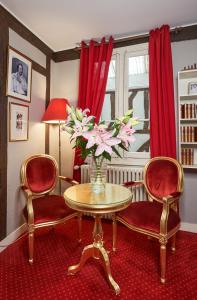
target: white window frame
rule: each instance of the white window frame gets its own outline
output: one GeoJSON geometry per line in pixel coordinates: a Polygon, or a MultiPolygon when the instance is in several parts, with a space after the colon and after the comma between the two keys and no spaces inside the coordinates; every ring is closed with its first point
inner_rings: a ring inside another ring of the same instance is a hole
{"type": "MultiPolygon", "coordinates": [[[[115,97],[115,116],[117,117],[123,115],[128,109],[128,58],[131,56],[138,56],[148,54],[148,43],[143,43],[145,44],[134,45],[126,47],[118,48],[114,49],[112,59],[116,57],[116,76],[115,97]]],[[[131,165],[140,166],[144,166],[150,158],[150,152],[134,152],[120,151],[122,158],[116,157],[117,156],[112,156],[111,164],[131,165]]],[[[147,118],[146,121],[150,121],[147,118]]]]}

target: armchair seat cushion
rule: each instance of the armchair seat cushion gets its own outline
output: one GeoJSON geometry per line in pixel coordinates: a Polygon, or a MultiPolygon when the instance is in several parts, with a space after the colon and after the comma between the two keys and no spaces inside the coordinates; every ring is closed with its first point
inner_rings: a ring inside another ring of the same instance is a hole
{"type": "MultiPolygon", "coordinates": [[[[48,195],[33,199],[32,201],[34,213],[34,224],[43,223],[52,221],[56,221],[64,218],[73,213],[74,211],[67,206],[66,207],[65,201],[63,197],[58,195],[48,195]]],[[[26,208],[26,205],[23,212],[26,219],[27,221],[28,219],[27,206],[26,208]]]]}
{"type": "MultiPolygon", "coordinates": [[[[118,213],[118,217],[120,217],[127,223],[133,226],[150,231],[158,233],[160,232],[160,222],[163,205],[154,201],[155,202],[145,201],[141,201],[133,203],[132,203],[128,208],[118,213]]],[[[168,232],[178,225],[180,223],[180,219],[178,215],[174,210],[170,209],[168,220],[167,228],[168,232]]]]}

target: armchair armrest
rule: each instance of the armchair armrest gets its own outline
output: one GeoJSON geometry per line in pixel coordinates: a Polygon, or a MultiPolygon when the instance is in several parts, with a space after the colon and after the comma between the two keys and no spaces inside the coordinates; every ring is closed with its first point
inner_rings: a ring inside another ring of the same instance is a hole
{"type": "Polygon", "coordinates": [[[160,232],[162,235],[166,235],[168,230],[168,221],[169,213],[171,208],[175,211],[177,212],[177,203],[173,203],[177,201],[182,193],[180,192],[175,192],[173,193],[172,193],[159,199],[155,199],[163,204],[163,207],[160,222],[160,232]]]}
{"type": "Polygon", "coordinates": [[[59,176],[60,179],[69,183],[73,185],[79,184],[80,183],[71,178],[63,176],[59,176]]]}
{"type": "Polygon", "coordinates": [[[171,203],[179,199],[182,193],[180,192],[173,192],[175,193],[171,193],[171,194],[166,196],[162,198],[163,202],[171,204],[169,203],[171,203]]]}
{"type": "Polygon", "coordinates": [[[28,220],[28,224],[31,225],[34,223],[34,214],[32,202],[33,196],[32,192],[24,185],[22,183],[21,188],[24,192],[26,195],[27,200],[27,204],[28,220]]]}
{"type": "Polygon", "coordinates": [[[22,184],[21,186],[20,186],[23,191],[27,196],[27,198],[31,197],[32,195],[32,194],[31,190],[26,187],[26,186],[22,184]]]}
{"type": "Polygon", "coordinates": [[[123,185],[123,186],[128,187],[136,187],[144,185],[145,184],[141,181],[128,181],[130,182],[125,182],[123,185]]]}

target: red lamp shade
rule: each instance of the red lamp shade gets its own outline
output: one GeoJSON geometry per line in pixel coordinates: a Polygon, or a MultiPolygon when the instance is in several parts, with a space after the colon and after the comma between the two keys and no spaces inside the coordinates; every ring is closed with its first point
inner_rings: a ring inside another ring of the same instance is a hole
{"type": "Polygon", "coordinates": [[[52,98],[42,118],[42,122],[49,123],[64,123],[67,117],[67,113],[66,109],[67,103],[69,106],[69,103],[67,99],[61,98],[54,98],[53,100],[52,98]]]}

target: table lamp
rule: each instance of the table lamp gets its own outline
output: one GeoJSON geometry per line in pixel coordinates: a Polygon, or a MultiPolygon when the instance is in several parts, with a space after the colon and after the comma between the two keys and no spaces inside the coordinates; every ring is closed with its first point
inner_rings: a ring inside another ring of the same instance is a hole
{"type": "MultiPolygon", "coordinates": [[[[42,122],[44,122],[50,124],[58,124],[59,126],[59,175],[61,175],[61,138],[60,134],[61,124],[65,123],[65,121],[67,117],[67,113],[66,109],[67,103],[69,106],[69,103],[67,99],[61,98],[53,98],[49,103],[49,104],[42,118],[42,122]]],[[[59,178],[59,192],[61,195],[61,181],[59,178]]]]}

